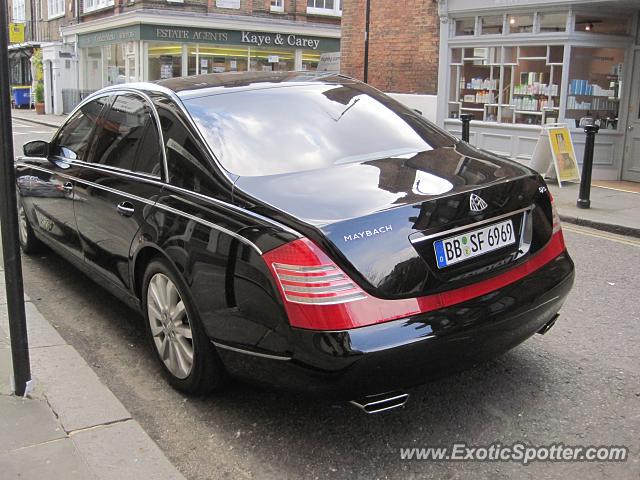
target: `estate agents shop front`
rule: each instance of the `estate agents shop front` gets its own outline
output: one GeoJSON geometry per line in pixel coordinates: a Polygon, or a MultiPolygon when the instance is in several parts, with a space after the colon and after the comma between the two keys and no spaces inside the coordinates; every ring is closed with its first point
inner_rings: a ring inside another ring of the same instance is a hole
{"type": "Polygon", "coordinates": [[[555,1],[553,7],[535,8],[536,2],[513,1],[505,8],[480,8],[468,0],[449,0],[447,12],[441,12],[441,29],[440,92],[438,110],[439,122],[456,134],[460,134],[460,115],[467,113],[474,115],[470,141],[479,146],[528,164],[544,124],[563,123],[570,128],[578,159],[582,161],[585,139],[583,126],[589,122],[599,125],[594,158],[594,178],[604,180],[625,180],[640,181],[640,138],[635,126],[639,123],[640,58],[637,8],[632,7],[631,2],[603,1],[595,8],[585,9],[579,2],[555,1]]]}
{"type": "Polygon", "coordinates": [[[323,52],[335,52],[340,50],[339,29],[321,27],[328,35],[288,32],[266,32],[250,28],[242,29],[206,28],[146,23],[138,23],[107,30],[100,30],[77,34],[76,41],[79,60],[79,86],[82,91],[96,90],[108,85],[139,81],[150,81],[175,77],[199,74],[246,71],[315,70],[323,52]]]}

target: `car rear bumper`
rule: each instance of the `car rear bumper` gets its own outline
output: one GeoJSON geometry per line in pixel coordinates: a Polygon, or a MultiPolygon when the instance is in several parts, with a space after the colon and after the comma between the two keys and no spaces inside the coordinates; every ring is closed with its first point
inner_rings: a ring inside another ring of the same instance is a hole
{"type": "Polygon", "coordinates": [[[291,328],[291,356],[274,356],[245,351],[216,343],[222,360],[231,374],[281,388],[348,399],[411,387],[446,374],[467,368],[479,362],[495,357],[519,344],[540,330],[556,316],[572,286],[574,278],[574,265],[567,251],[521,280],[482,296],[453,306],[399,320],[343,331],[317,331],[291,328]]]}

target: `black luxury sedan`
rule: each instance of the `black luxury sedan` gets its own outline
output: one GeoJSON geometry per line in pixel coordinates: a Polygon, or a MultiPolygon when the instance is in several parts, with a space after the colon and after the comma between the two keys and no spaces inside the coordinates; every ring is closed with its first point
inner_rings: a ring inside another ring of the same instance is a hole
{"type": "Polygon", "coordinates": [[[369,413],[404,404],[405,389],[500,354],[552,326],[573,283],[574,267],[566,248],[552,197],[540,175],[524,166],[462,142],[374,88],[342,75],[294,72],[207,75],[109,87],[90,96],[79,105],[49,142],[28,142],[16,163],[21,248],[29,254],[45,243],[144,315],[151,344],[172,386],[195,395],[221,388],[229,375],[283,388],[353,401],[369,413]]]}

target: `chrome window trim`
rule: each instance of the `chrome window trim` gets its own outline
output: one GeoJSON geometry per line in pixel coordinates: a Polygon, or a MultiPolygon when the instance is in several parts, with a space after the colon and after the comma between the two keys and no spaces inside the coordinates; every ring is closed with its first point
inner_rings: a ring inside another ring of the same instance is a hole
{"type": "MultiPolygon", "coordinates": [[[[224,233],[253,248],[260,256],[264,253],[255,243],[243,236],[226,228],[178,209],[141,197],[89,181],[61,172],[52,171],[43,167],[21,163],[16,163],[16,166],[23,166],[51,174],[59,175],[66,179],[70,180],[104,190],[139,202],[144,203],[189,219],[206,226],[224,233]]],[[[160,187],[165,185],[161,182],[150,181],[146,183],[154,184],[160,187]]],[[[145,181],[143,179],[136,177],[136,179],[145,181]]]]}
{"type": "Polygon", "coordinates": [[[525,212],[533,210],[536,205],[530,205],[530,206],[500,215],[476,222],[444,231],[422,236],[417,238],[411,238],[421,232],[417,232],[409,237],[411,243],[415,244],[427,240],[444,236],[461,231],[470,229],[506,218],[525,212]]]}
{"type": "Polygon", "coordinates": [[[65,157],[59,157],[64,161],[68,163],[74,164],[94,170],[110,173],[127,174],[127,176],[137,177],[142,177],[161,182],[162,178],[161,176],[154,175],[142,172],[134,171],[117,167],[106,165],[87,162],[81,160],[69,159],[65,157]]]}

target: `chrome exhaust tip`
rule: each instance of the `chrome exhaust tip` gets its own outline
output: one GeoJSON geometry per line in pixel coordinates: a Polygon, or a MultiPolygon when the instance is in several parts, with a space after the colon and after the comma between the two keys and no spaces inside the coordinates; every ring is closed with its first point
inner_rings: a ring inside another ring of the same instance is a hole
{"type": "Polygon", "coordinates": [[[538,334],[543,335],[547,333],[555,324],[559,316],[559,313],[557,313],[537,332],[538,334]]]}
{"type": "Polygon", "coordinates": [[[378,413],[400,407],[404,406],[408,400],[410,394],[399,392],[389,392],[387,393],[379,394],[367,396],[362,399],[349,401],[350,403],[368,414],[378,413]]]}

